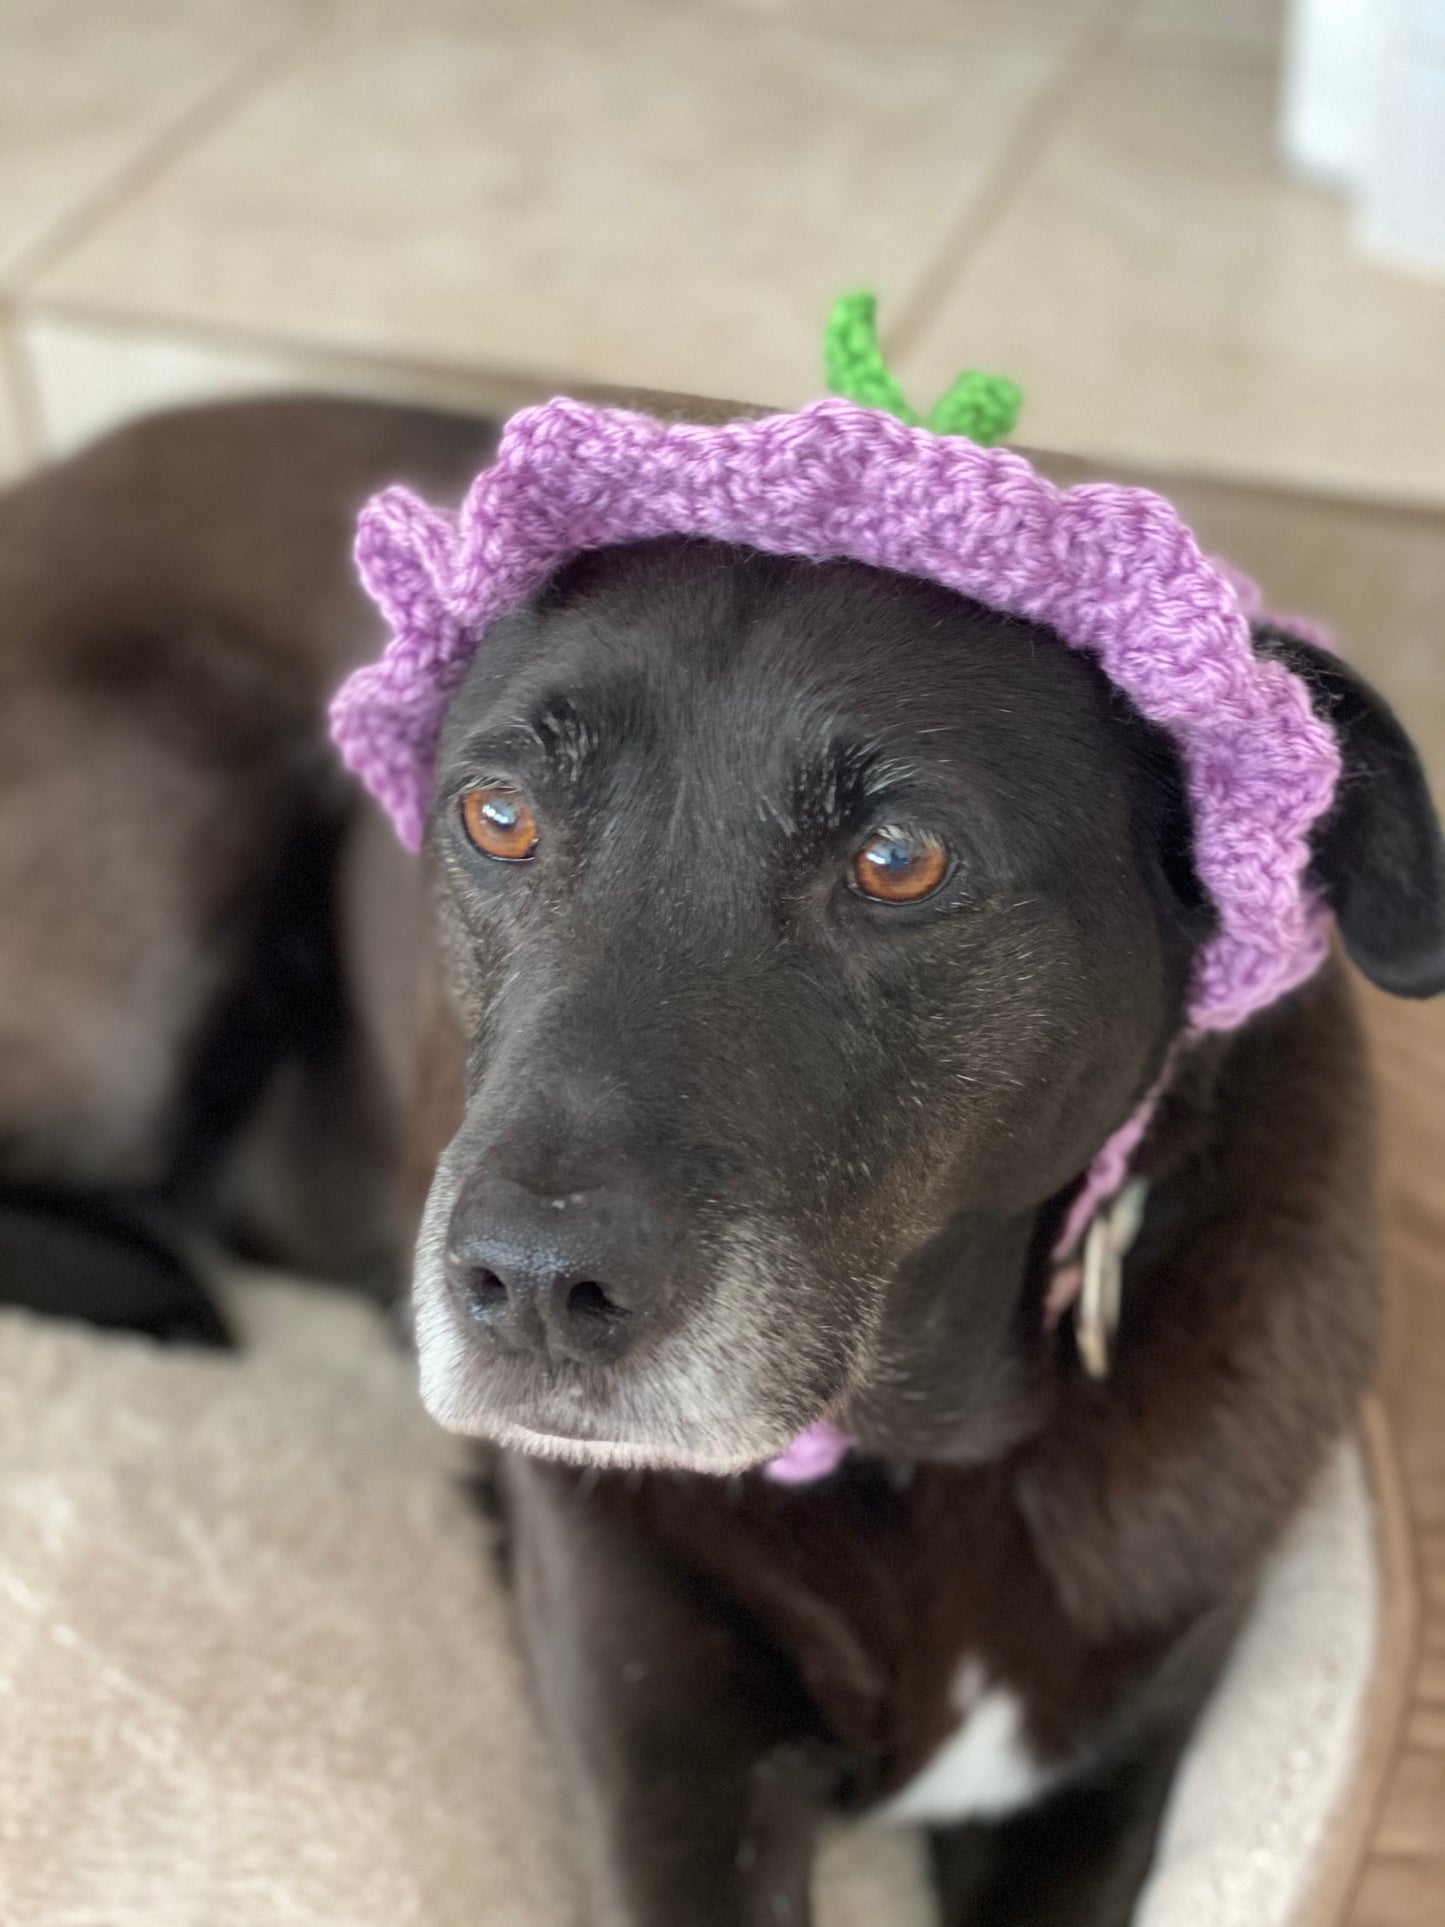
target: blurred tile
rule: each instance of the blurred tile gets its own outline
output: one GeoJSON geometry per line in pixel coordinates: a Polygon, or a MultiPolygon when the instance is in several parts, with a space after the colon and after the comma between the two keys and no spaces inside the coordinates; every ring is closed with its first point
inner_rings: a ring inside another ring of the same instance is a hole
{"type": "Polygon", "coordinates": [[[1010,371],[1026,388],[1024,427],[1029,442],[1105,457],[1420,501],[1445,501],[1445,283],[1411,278],[1359,260],[1350,247],[1344,214],[1332,200],[1283,180],[1273,159],[1274,88],[1267,71],[1134,53],[1102,66],[1017,197],[959,277],[902,366],[907,381],[925,402],[966,362],[1010,371]]]}
{"type": "Polygon", "coordinates": [[[20,404],[14,388],[14,371],[7,334],[8,322],[0,316],[0,486],[12,479],[26,466],[25,439],[21,427],[20,404]]]}
{"type": "Polygon", "coordinates": [[[136,416],[161,409],[205,401],[279,392],[329,392],[432,405],[477,413],[505,411],[536,396],[480,375],[425,370],[302,351],[290,352],[239,342],[212,341],[170,330],[40,313],[24,320],[18,345],[35,398],[41,442],[47,457],[59,457],[136,416]]]}
{"type": "Polygon", "coordinates": [[[820,323],[831,297],[858,282],[899,300],[927,267],[1057,65],[1057,54],[1013,35],[963,47],[815,35],[623,0],[545,9],[502,3],[391,5],[354,5],[308,55],[46,275],[41,292],[116,312],[426,362],[746,394],[780,402],[817,392],[820,323]]]}
{"type": "MultiPolygon", "coordinates": [[[[1110,0],[892,0],[885,7],[876,0],[702,0],[713,11],[745,20],[793,24],[813,30],[899,40],[965,41],[1002,32],[1061,38],[1071,36],[1110,5],[1110,0]]],[[[662,5],[694,6],[699,0],[659,0],[662,5]]]]}
{"type": "Polygon", "coordinates": [[[1445,1754],[1436,1748],[1405,1748],[1399,1759],[1386,1806],[1378,1821],[1377,1850],[1384,1855],[1445,1857],[1440,1854],[1439,1832],[1442,1813],[1445,1809],[1445,1754]]]}
{"type": "Polygon", "coordinates": [[[46,456],[59,457],[135,415],[202,399],[222,399],[303,386],[283,359],[258,352],[233,351],[174,336],[132,333],[106,326],[31,318],[22,327],[19,351],[25,361],[38,417],[38,433],[46,456]]]}
{"type": "Polygon", "coordinates": [[[0,0],[0,278],[15,272],[32,251],[208,97],[299,20],[305,0],[125,0],[123,5],[97,5],[95,0],[0,0]]]}
{"type": "Polygon", "coordinates": [[[1445,1858],[1437,1853],[1429,1858],[1393,1859],[1373,1857],[1347,1917],[1347,1927],[1419,1927],[1445,1919],[1445,1858]]]}
{"type": "Polygon", "coordinates": [[[1129,38],[1138,44],[1162,46],[1178,52],[1249,51],[1268,56],[1277,49],[1284,31],[1286,0],[1140,0],[1129,27],[1129,38]]]}

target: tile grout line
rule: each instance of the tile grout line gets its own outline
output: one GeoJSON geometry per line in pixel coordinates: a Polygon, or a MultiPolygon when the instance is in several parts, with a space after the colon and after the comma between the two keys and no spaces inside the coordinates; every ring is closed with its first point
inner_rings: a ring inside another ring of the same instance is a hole
{"type": "MultiPolygon", "coordinates": [[[[27,323],[52,323],[145,341],[160,337],[176,339],[224,355],[269,357],[308,379],[322,380],[327,371],[345,371],[356,379],[355,394],[374,394],[367,378],[374,374],[437,387],[485,385],[528,392],[560,382],[585,383],[585,376],[564,376],[523,368],[450,361],[295,336],[164,312],[118,309],[86,297],[41,295],[26,303],[22,314],[27,323]]],[[[18,307],[10,312],[18,319],[22,312],[18,307]]]]}
{"type": "Polygon", "coordinates": [[[1041,162],[1051,140],[1067,116],[1070,104],[1089,85],[1104,57],[1115,49],[1138,4],[1138,0],[1110,0],[1084,29],[1052,80],[1043,86],[980,189],[961,212],[909,295],[900,303],[896,323],[884,329],[887,353],[895,361],[911,351],[947,298],[979,246],[993,232],[1041,162]]]}
{"type": "Polygon", "coordinates": [[[87,239],[113,215],[239,110],[267,81],[283,72],[329,24],[335,10],[329,2],[287,28],[205,93],[86,198],[19,257],[7,275],[13,302],[12,312],[17,318],[34,282],[87,239]]]}

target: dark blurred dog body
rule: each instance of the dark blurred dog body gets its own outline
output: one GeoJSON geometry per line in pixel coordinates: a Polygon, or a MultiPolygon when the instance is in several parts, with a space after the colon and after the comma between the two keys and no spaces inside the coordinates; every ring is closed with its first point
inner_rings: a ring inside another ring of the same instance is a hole
{"type": "MultiPolygon", "coordinates": [[[[357,843],[358,806],[327,745],[321,720],[328,695],[375,632],[348,565],[352,517],[367,493],[399,473],[454,493],[486,453],[487,430],[452,418],[323,401],[209,409],[145,422],[0,495],[0,1002],[0,1251],[9,1295],[62,1306],[83,1281],[87,1310],[102,1321],[192,1332],[195,1320],[167,1249],[190,1227],[219,1231],[287,1264],[358,1278],[395,1272],[396,1064],[361,1047],[340,945],[341,873],[357,843]],[[93,1242],[66,1247],[78,1216],[129,1254],[110,1293],[93,1242]],[[144,1245],[154,1256],[156,1291],[137,1293],[134,1266],[144,1245]]],[[[386,866],[387,913],[350,954],[367,973],[409,974],[417,903],[389,897],[408,877],[379,833],[364,860],[386,866]]]]}
{"type": "MultiPolygon", "coordinates": [[[[1243,1031],[1188,1055],[1139,1162],[1152,1187],[1111,1380],[1097,1387],[1043,1313],[1052,1238],[1080,1170],[1165,1057],[1209,911],[1191,871],[1173,754],[1053,639],[902,580],[670,543],[587,561],[497,634],[452,706],[429,845],[440,943],[424,1004],[410,1190],[432,1190],[417,1275],[429,1400],[451,1423],[590,1468],[507,1459],[521,1616],[598,1927],[800,1927],[819,1815],[886,1805],[935,1825],[947,1922],[1119,1924],[1131,1911],[1172,1765],[1267,1554],[1350,1416],[1370,1366],[1377,1314],[1368,1071],[1341,966],[1243,1031]],[[939,823],[962,858],[934,905],[890,924],[834,885],[859,835],[895,821],[939,823]],[[486,867],[458,836],[457,795],[499,779],[536,801],[545,841],[531,870],[486,867]],[[799,1492],[736,1476],[827,1408],[861,1446],[841,1475],[799,1492]]],[[[8,914],[0,941],[0,1295],[177,1336],[206,1336],[189,1273],[165,1247],[178,1221],[333,1275],[372,1275],[400,1224],[398,1131],[423,911],[413,874],[334,773],[320,721],[324,698],[377,635],[347,572],[351,514],[369,488],[398,478],[452,498],[488,452],[482,426],[342,404],[270,404],[148,424],[21,488],[0,504],[4,639],[0,840],[8,914]]],[[[1417,764],[1379,700],[1307,650],[1295,661],[1345,731],[1351,786],[1316,849],[1350,949],[1394,989],[1434,989],[1441,962],[1441,856],[1417,764]]]]}

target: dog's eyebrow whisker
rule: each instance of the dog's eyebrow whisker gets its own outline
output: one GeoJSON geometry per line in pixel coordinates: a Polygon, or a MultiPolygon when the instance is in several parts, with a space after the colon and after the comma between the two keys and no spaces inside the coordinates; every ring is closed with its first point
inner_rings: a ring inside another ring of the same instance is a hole
{"type": "Polygon", "coordinates": [[[831,736],[818,755],[799,764],[793,778],[793,812],[799,828],[833,832],[853,826],[893,798],[898,788],[915,777],[914,766],[887,756],[878,745],[831,736]]]}
{"type": "Polygon", "coordinates": [[[600,744],[599,732],[579,711],[570,698],[555,692],[545,697],[522,722],[522,728],[553,765],[570,780],[575,781],[581,774],[588,759],[596,754],[600,744]]]}

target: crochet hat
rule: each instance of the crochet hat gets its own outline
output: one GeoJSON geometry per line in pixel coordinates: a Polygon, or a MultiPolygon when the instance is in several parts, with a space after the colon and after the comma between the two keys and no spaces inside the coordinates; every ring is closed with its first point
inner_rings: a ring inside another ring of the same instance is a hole
{"type": "MultiPolygon", "coordinates": [[[[1329,914],[1307,879],[1310,828],[1330,806],[1340,770],[1340,749],[1297,675],[1251,646],[1257,591],[1227,566],[1206,558],[1170,504],[1150,491],[1098,483],[1058,489],[1017,453],[991,445],[1012,427],[1020,396],[1012,383],[970,371],[920,423],[878,354],[872,297],[855,294],[838,303],[827,330],[828,375],[837,396],[793,412],[705,427],[559,398],[516,414],[506,425],[494,464],[475,480],[459,512],[432,508],[404,489],[384,491],[363,510],[355,551],[362,580],[394,632],[380,660],[353,673],[332,703],[332,731],[345,759],[387,810],[407,847],[418,847],[431,794],[437,742],[446,706],[491,623],[529,600],[572,555],[603,546],[683,533],[809,559],[844,558],[933,581],[991,607],[1050,627],[1068,646],[1088,652],[1143,716],[1168,731],[1181,758],[1191,810],[1195,867],[1216,911],[1217,930],[1197,956],[1186,1016],[1190,1032],[1231,1029],[1311,976],[1327,955],[1329,914]]],[[[1102,1204],[1120,1190],[1158,1093],[1149,1094],[1097,1155],[1068,1213],[1059,1250],[1072,1250],[1102,1204]]]]}

